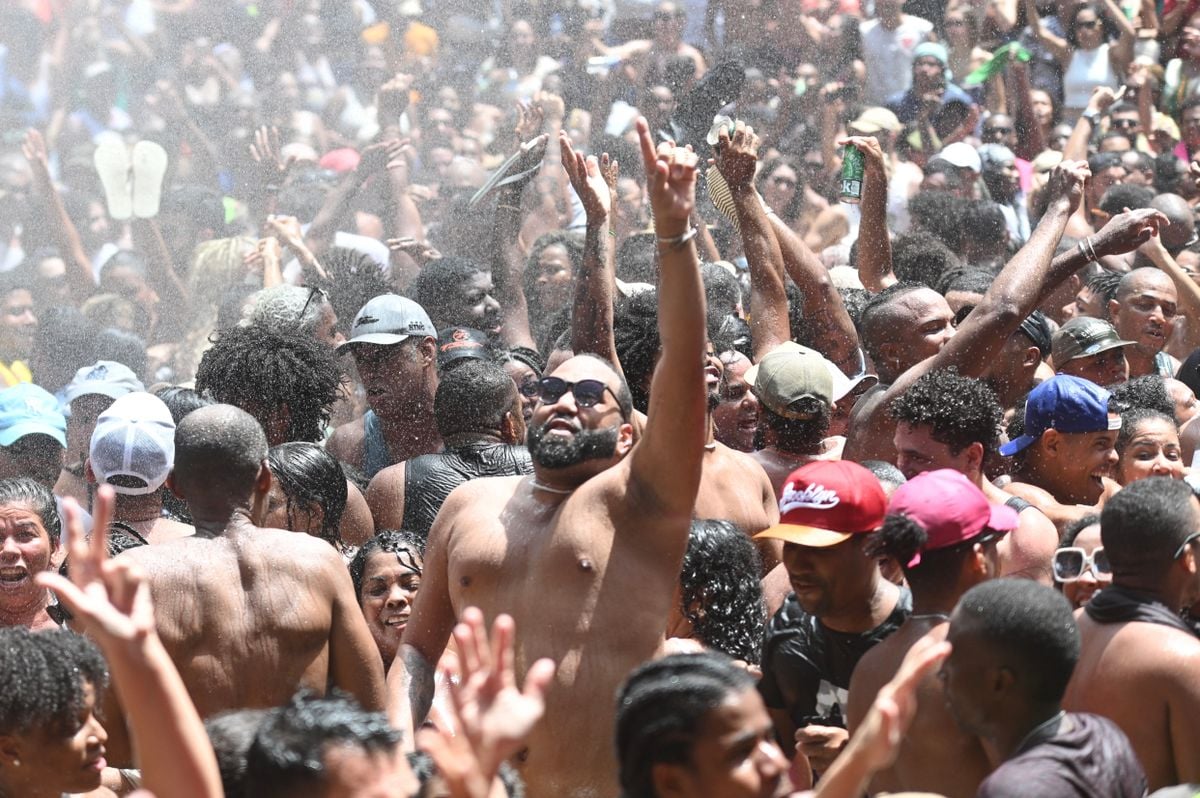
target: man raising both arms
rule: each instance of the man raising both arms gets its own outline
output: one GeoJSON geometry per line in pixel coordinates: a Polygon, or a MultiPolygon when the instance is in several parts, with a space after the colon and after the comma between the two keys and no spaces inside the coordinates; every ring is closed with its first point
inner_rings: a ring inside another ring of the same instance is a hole
{"type": "Polygon", "coordinates": [[[535,475],[474,480],[456,489],[447,499],[431,531],[422,582],[391,678],[394,722],[407,687],[414,721],[422,721],[432,701],[434,669],[461,610],[477,605],[490,618],[507,611],[517,623],[516,664],[523,673],[545,656],[558,662],[558,672],[546,695],[546,716],[532,736],[520,763],[530,796],[616,796],[617,786],[611,749],[614,691],[631,668],[652,656],[662,642],[698,490],[705,437],[705,302],[688,219],[695,203],[696,155],[664,144],[656,154],[645,120],[638,120],[638,130],[659,243],[662,353],[653,382],[648,419],[638,447],[632,447],[632,402],[627,385],[605,361],[587,354],[570,358],[540,383],[541,397],[532,417],[527,437],[535,475]]]}
{"type": "MultiPolygon", "coordinates": [[[[202,718],[230,709],[273,707],[286,703],[298,688],[305,687],[323,694],[330,685],[349,692],[366,708],[381,709],[385,702],[382,664],[356,600],[349,575],[339,556],[327,543],[307,535],[261,527],[273,478],[266,465],[267,443],[263,429],[250,415],[230,405],[213,405],[193,411],[180,421],[175,434],[175,465],[167,484],[192,510],[196,534],[123,553],[143,568],[153,595],[157,630],[202,718]]],[[[129,753],[118,738],[120,722],[109,724],[108,756],[116,767],[129,764],[129,753]]]]}

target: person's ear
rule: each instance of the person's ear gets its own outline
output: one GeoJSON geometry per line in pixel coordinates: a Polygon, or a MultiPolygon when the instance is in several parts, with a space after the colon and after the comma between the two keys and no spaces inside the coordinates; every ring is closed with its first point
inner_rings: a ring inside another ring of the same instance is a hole
{"type": "Polygon", "coordinates": [[[24,750],[20,737],[3,734],[0,738],[0,770],[9,770],[21,767],[26,757],[23,756],[24,750]]]}
{"type": "Polygon", "coordinates": [[[893,343],[884,343],[879,346],[879,353],[881,362],[885,364],[892,363],[898,363],[898,354],[899,346],[893,343]]]}
{"type": "Polygon", "coordinates": [[[1061,435],[1056,429],[1047,429],[1040,438],[1047,453],[1058,456],[1060,452],[1060,446],[1063,440],[1061,435]]]}
{"type": "Polygon", "coordinates": [[[504,414],[504,416],[501,422],[501,437],[504,442],[511,445],[519,445],[523,443],[525,430],[523,417],[520,410],[510,410],[504,414]]]}
{"type": "Polygon", "coordinates": [[[84,459],[84,476],[86,484],[91,485],[99,484],[95,476],[89,456],[84,459]]]}
{"type": "Polygon", "coordinates": [[[974,470],[982,471],[985,457],[985,450],[982,442],[973,442],[966,447],[967,463],[968,467],[974,470]]]}
{"type": "Polygon", "coordinates": [[[616,452],[620,457],[624,457],[634,445],[634,425],[628,421],[620,425],[618,429],[617,451],[616,452]]]}
{"type": "Polygon", "coordinates": [[[427,336],[420,343],[418,350],[423,367],[431,367],[436,364],[437,348],[436,338],[427,336]]]}
{"type": "Polygon", "coordinates": [[[179,488],[174,469],[169,473],[166,479],[165,484],[168,489],[175,497],[181,501],[186,502],[186,497],[179,488]]]}
{"type": "Polygon", "coordinates": [[[654,788],[654,794],[662,798],[683,798],[692,794],[689,788],[689,779],[684,767],[680,765],[669,763],[658,763],[652,766],[651,777],[654,788]]]}
{"type": "Polygon", "coordinates": [[[1107,306],[1110,320],[1114,327],[1117,325],[1119,320],[1120,304],[1116,299],[1109,299],[1107,306]]]}
{"type": "Polygon", "coordinates": [[[1026,349],[1023,358],[1022,365],[1027,368],[1036,368],[1041,361],[1041,354],[1039,349],[1035,346],[1031,346],[1026,349]]]}
{"type": "Polygon", "coordinates": [[[251,522],[257,526],[262,526],[265,521],[267,515],[268,499],[272,485],[273,477],[265,459],[260,464],[260,468],[254,483],[254,491],[251,498],[251,522]]]}

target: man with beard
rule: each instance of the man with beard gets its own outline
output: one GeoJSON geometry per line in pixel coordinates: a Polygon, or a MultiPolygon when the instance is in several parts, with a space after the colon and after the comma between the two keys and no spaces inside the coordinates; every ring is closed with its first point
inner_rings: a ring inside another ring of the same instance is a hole
{"type": "Polygon", "coordinates": [[[1175,285],[1167,275],[1155,268],[1137,268],[1125,275],[1118,286],[1115,298],[1108,303],[1113,326],[1121,339],[1133,342],[1133,346],[1125,348],[1130,378],[1153,374],[1172,378],[1179,367],[1179,362],[1163,350],[1173,333],[1178,309],[1178,298],[1175,285]]]}
{"type": "Polygon", "coordinates": [[[1012,474],[1014,480],[1005,490],[1036,506],[1060,527],[1085,515],[1120,487],[1110,478],[1118,459],[1115,449],[1121,418],[1109,404],[1110,392],[1082,378],[1059,374],[1037,386],[1029,395],[1024,412],[1023,433],[998,449],[1002,456],[1015,458],[1012,474]]]}
{"type": "Polygon", "coordinates": [[[434,418],[434,401],[437,385],[436,354],[437,331],[423,308],[412,300],[392,294],[384,294],[369,301],[357,313],[351,328],[351,338],[337,348],[339,353],[349,352],[352,356],[370,408],[362,418],[337,428],[327,442],[327,448],[338,460],[359,467],[369,479],[386,467],[421,455],[441,451],[442,443],[434,418]]]}
{"type": "Polygon", "coordinates": [[[542,380],[526,440],[535,464],[532,477],[497,477],[470,481],[450,494],[431,530],[423,582],[390,677],[394,718],[407,697],[415,723],[424,719],[432,700],[435,668],[461,610],[476,605],[489,617],[508,611],[516,622],[515,659],[522,672],[542,656],[556,660],[559,669],[546,695],[546,714],[519,760],[530,795],[617,795],[615,763],[611,754],[612,694],[632,667],[653,656],[663,641],[699,488],[705,439],[705,302],[689,220],[693,208],[697,158],[691,151],[663,144],[656,153],[645,119],[637,121],[658,239],[662,303],[659,316],[664,349],[653,380],[648,419],[637,447],[633,446],[632,401],[628,386],[610,364],[593,355],[574,355],[542,380]]]}

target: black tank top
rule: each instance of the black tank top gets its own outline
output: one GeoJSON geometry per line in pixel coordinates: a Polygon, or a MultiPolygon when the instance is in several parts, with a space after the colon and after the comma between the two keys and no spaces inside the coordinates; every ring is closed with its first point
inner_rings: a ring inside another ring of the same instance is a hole
{"type": "Polygon", "coordinates": [[[523,475],[533,473],[531,457],[525,447],[492,442],[477,441],[448,449],[444,453],[422,455],[408,460],[405,467],[405,503],[402,523],[404,528],[416,532],[426,539],[437,514],[445,500],[453,489],[471,479],[482,477],[523,475]]]}

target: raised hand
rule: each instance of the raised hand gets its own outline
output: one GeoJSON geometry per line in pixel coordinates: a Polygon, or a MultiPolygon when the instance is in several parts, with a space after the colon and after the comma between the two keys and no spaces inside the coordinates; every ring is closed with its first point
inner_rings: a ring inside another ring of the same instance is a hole
{"type": "Polygon", "coordinates": [[[518,101],[516,105],[517,119],[514,131],[518,145],[538,135],[542,128],[544,121],[544,108],[538,104],[530,104],[524,101],[518,101]]]}
{"type": "Polygon", "coordinates": [[[22,153],[34,169],[40,172],[48,172],[48,158],[44,140],[40,132],[31,127],[27,132],[22,144],[22,153]]]}
{"type": "Polygon", "coordinates": [[[389,147],[394,148],[397,142],[393,140],[386,140],[371,144],[362,150],[359,163],[355,170],[357,174],[367,177],[377,172],[384,171],[390,159],[389,147]]]}
{"type": "Polygon", "coordinates": [[[407,184],[411,166],[409,156],[414,152],[410,139],[393,139],[385,141],[384,145],[387,158],[385,167],[389,173],[400,178],[407,184]]]}
{"type": "Polygon", "coordinates": [[[1110,218],[1103,228],[1092,237],[1092,244],[1098,257],[1124,254],[1132,251],[1148,241],[1169,224],[1167,217],[1160,212],[1152,209],[1139,209],[1131,211],[1127,210],[1110,218]]]}
{"type": "Polygon", "coordinates": [[[406,74],[397,74],[381,85],[377,92],[376,99],[377,114],[382,123],[387,122],[395,122],[405,110],[409,103],[409,90],[413,81],[413,76],[406,74]]]}
{"type": "Polygon", "coordinates": [[[389,238],[386,243],[390,251],[405,253],[414,259],[418,264],[422,266],[432,260],[440,259],[442,255],[438,250],[428,244],[411,237],[389,238]]]}
{"type": "Polygon", "coordinates": [[[567,174],[572,187],[585,208],[588,222],[595,224],[603,223],[611,212],[613,194],[595,156],[584,157],[583,154],[575,151],[566,132],[560,130],[559,139],[563,167],[567,174]]]}
{"type": "Polygon", "coordinates": [[[1051,171],[1045,190],[1050,201],[1048,205],[1057,202],[1067,202],[1070,215],[1077,210],[1082,199],[1085,181],[1090,177],[1090,170],[1086,162],[1080,161],[1063,161],[1051,171]]]}
{"type": "Polygon", "coordinates": [[[679,233],[688,223],[695,204],[695,191],[698,158],[690,148],[678,147],[672,142],[662,143],[655,149],[646,120],[640,116],[636,122],[645,173],[656,226],[660,231],[672,235],[679,233]]]}
{"type": "Polygon", "coordinates": [[[609,190],[610,196],[615,203],[617,195],[617,183],[619,178],[620,172],[619,164],[617,160],[609,157],[608,153],[602,153],[599,164],[601,173],[609,190]]]}
{"type": "Polygon", "coordinates": [[[269,215],[264,222],[264,233],[275,237],[282,245],[292,249],[304,246],[303,234],[297,217],[282,215],[269,215]]]}
{"type": "Polygon", "coordinates": [[[466,792],[460,793],[451,785],[456,798],[478,797],[481,783],[489,786],[502,762],[518,752],[545,710],[545,693],[555,673],[555,663],[547,659],[538,660],[529,668],[523,688],[517,688],[513,660],[514,624],[510,616],[500,615],[494,623],[490,642],[484,624],[482,612],[476,608],[467,608],[453,633],[459,656],[461,674],[459,680],[450,679],[452,706],[458,730],[457,738],[447,730],[426,729],[418,734],[418,743],[433,757],[441,772],[466,792]]]}
{"type": "Polygon", "coordinates": [[[731,190],[744,190],[752,188],[757,164],[760,139],[750,126],[739,120],[731,133],[723,127],[720,131],[715,151],[715,158],[711,160],[715,164],[731,190]]]}
{"type": "Polygon", "coordinates": [[[107,550],[108,526],[112,517],[115,495],[111,486],[105,485],[98,489],[94,506],[93,533],[90,542],[86,537],[78,504],[70,498],[64,500],[68,546],[69,580],[55,572],[43,572],[36,577],[36,583],[53,591],[72,614],[77,624],[104,649],[142,641],[154,631],[154,619],[149,587],[139,569],[126,560],[109,560],[107,550]]]}
{"type": "Polygon", "coordinates": [[[281,182],[294,162],[294,158],[288,158],[285,162],[280,155],[280,135],[277,127],[263,125],[254,131],[254,141],[250,147],[250,153],[252,158],[259,167],[263,179],[270,183],[276,183],[281,182]]]}
{"type": "Polygon", "coordinates": [[[1103,114],[1117,101],[1116,93],[1109,86],[1096,86],[1093,90],[1092,94],[1088,101],[1087,110],[1093,110],[1103,114]]]}
{"type": "Polygon", "coordinates": [[[878,140],[872,136],[853,136],[839,139],[836,143],[840,146],[852,146],[859,150],[864,156],[864,171],[883,176],[885,175],[885,158],[878,140]]]}

